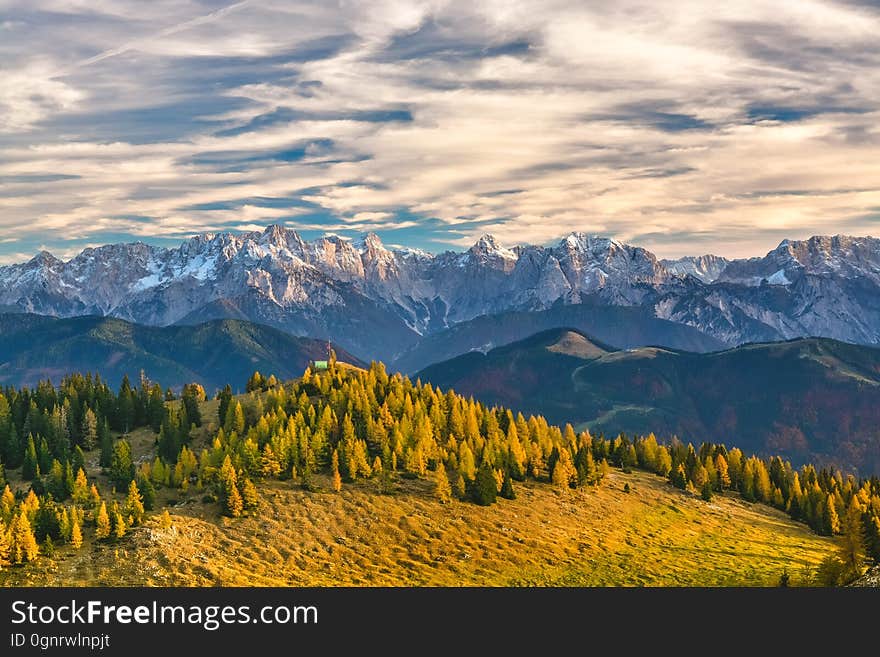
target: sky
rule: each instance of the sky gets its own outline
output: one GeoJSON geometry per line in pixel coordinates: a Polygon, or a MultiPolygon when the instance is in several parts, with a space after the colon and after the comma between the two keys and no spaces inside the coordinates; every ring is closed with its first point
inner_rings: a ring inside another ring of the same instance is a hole
{"type": "Polygon", "coordinates": [[[329,233],[350,237],[374,230],[385,242],[436,251],[465,248],[485,233],[505,244],[551,244],[573,231],[610,236],[650,249],[663,258],[710,253],[732,257],[762,255],[784,239],[823,234],[879,235],[880,195],[880,1],[806,0],[787,2],[668,0],[593,2],[582,0],[352,1],[214,0],[0,0],[0,264],[25,261],[44,248],[65,259],[90,245],[139,240],[171,246],[199,232],[256,230],[274,223],[298,229],[306,239],[329,233]]]}

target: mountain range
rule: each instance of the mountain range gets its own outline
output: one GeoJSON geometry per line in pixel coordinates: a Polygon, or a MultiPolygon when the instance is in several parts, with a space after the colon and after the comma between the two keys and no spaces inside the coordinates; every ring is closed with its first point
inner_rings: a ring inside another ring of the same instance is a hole
{"type": "MultiPolygon", "coordinates": [[[[151,327],[133,324],[119,319],[90,316],[63,319],[27,314],[7,314],[0,317],[0,385],[31,386],[49,377],[57,385],[64,375],[75,372],[97,372],[115,388],[126,373],[134,382],[142,369],[152,381],[177,389],[189,382],[201,383],[209,394],[227,384],[240,388],[255,370],[287,379],[300,376],[311,360],[321,360],[327,357],[327,342],[296,337],[274,328],[236,320],[218,320],[195,326],[151,327]]],[[[337,357],[352,364],[363,365],[357,358],[336,346],[337,357]]]]}
{"type": "MultiPolygon", "coordinates": [[[[201,234],[170,250],[142,243],[116,244],[87,249],[65,262],[44,251],[26,263],[0,267],[0,309],[63,317],[90,315],[114,317],[151,326],[188,325],[215,319],[236,318],[273,326],[292,334],[332,340],[362,359],[381,359],[392,364],[406,355],[411,370],[429,364],[410,355],[424,339],[481,317],[506,314],[515,322],[526,313],[551,312],[563,307],[584,305],[601,314],[604,308],[637,308],[639,318],[662,321],[638,337],[641,343],[703,350],[806,336],[822,336],[860,344],[880,344],[880,240],[869,237],[815,237],[802,241],[785,241],[765,256],[734,261],[710,255],[663,261],[644,248],[576,232],[550,247],[527,245],[507,248],[486,235],[465,251],[433,254],[413,249],[388,249],[374,233],[352,242],[332,235],[308,242],[293,230],[271,225],[264,232],[201,234]],[[662,335],[671,333],[668,323],[689,327],[689,334],[671,345],[662,335]],[[702,344],[693,338],[695,331],[703,334],[702,344]]],[[[459,353],[482,346],[466,340],[451,347],[459,353]]]]}
{"type": "Polygon", "coordinates": [[[509,405],[530,413],[542,414],[551,422],[567,423],[606,435],[655,433],[664,440],[676,435],[683,440],[725,442],[763,455],[780,454],[796,463],[833,464],[863,475],[880,474],[880,349],[820,338],[801,338],[783,342],[748,345],[705,354],[653,347],[621,350],[571,329],[553,329],[484,353],[472,352],[424,369],[416,376],[444,389],[449,387],[489,404],[509,405]]]}

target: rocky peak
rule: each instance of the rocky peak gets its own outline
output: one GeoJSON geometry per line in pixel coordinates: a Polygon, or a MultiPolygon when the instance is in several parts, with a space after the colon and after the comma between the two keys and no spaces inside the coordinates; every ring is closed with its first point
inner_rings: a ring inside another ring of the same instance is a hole
{"type": "Polygon", "coordinates": [[[378,253],[387,251],[382,241],[377,234],[371,231],[367,233],[360,238],[354,241],[354,246],[360,251],[366,253],[378,253]]]}
{"type": "Polygon", "coordinates": [[[512,268],[518,258],[516,252],[500,245],[494,236],[487,234],[480,237],[477,242],[466,252],[470,259],[478,264],[491,266],[492,268],[508,270],[512,268]]]}
{"type": "Polygon", "coordinates": [[[719,277],[730,261],[726,258],[710,254],[699,256],[688,256],[672,260],[664,259],[659,263],[672,273],[682,276],[689,275],[705,283],[711,283],[719,277]]]}
{"type": "Polygon", "coordinates": [[[51,252],[44,250],[40,250],[27,264],[29,269],[40,268],[53,268],[63,264],[63,261],[54,256],[51,252]]]}

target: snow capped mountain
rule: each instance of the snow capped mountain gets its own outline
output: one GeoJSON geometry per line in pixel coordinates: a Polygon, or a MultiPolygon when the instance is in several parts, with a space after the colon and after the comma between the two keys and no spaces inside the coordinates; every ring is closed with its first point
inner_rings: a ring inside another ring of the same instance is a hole
{"type": "Polygon", "coordinates": [[[508,248],[487,234],[466,251],[431,254],[416,250],[387,248],[374,233],[353,242],[333,235],[306,242],[296,231],[272,225],[263,232],[203,234],[169,250],[138,243],[89,248],[65,263],[44,251],[25,263],[0,268],[0,306],[61,317],[91,314],[111,316],[150,325],[184,324],[232,316],[276,326],[295,334],[332,339],[361,357],[391,360],[423,336],[481,316],[513,311],[544,311],[556,305],[584,304],[647,307],[656,317],[692,326],[730,345],[817,334],[862,343],[880,343],[880,239],[837,236],[784,242],[764,257],[730,261],[710,255],[661,262],[647,250],[606,238],[574,233],[550,247],[526,245],[508,248]]]}
{"type": "Polygon", "coordinates": [[[865,278],[880,285],[880,240],[870,237],[839,236],[815,236],[803,241],[783,240],[778,247],[762,258],[754,258],[732,262],[718,277],[719,281],[735,282],[754,286],[761,285],[765,279],[769,284],[788,285],[805,276],[838,276],[844,278],[865,278]]]}
{"type": "Polygon", "coordinates": [[[669,271],[683,276],[690,275],[698,279],[704,283],[710,283],[716,280],[726,267],[730,261],[725,258],[709,254],[701,256],[688,256],[673,260],[662,260],[661,263],[669,271]]]}

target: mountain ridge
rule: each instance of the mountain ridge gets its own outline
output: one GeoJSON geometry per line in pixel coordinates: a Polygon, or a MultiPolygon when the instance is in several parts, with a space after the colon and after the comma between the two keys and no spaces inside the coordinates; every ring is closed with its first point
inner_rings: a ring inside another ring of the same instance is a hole
{"type": "MultiPolygon", "coordinates": [[[[256,370],[288,378],[298,377],[311,361],[326,358],[327,341],[295,337],[273,328],[239,320],[218,320],[193,326],[155,327],[142,326],[114,318],[91,316],[62,319],[26,314],[0,315],[0,333],[5,337],[0,343],[0,385],[33,385],[49,377],[57,382],[65,375],[75,372],[98,372],[115,387],[126,373],[133,381],[143,369],[148,377],[175,389],[189,382],[201,382],[209,392],[222,386],[229,381],[244,381],[256,370]]],[[[364,365],[357,358],[336,346],[339,358],[354,365],[364,365]]]]}
{"type": "Polygon", "coordinates": [[[553,329],[484,353],[470,353],[424,368],[415,376],[436,386],[453,388],[489,404],[515,404],[526,412],[541,414],[555,422],[567,422],[609,435],[654,432],[666,438],[676,435],[686,441],[718,440],[734,443],[760,454],[779,453],[792,461],[842,465],[861,474],[880,474],[880,412],[880,349],[823,338],[796,338],[785,342],[753,343],[706,354],[650,346],[611,351],[588,359],[548,348],[572,331],[592,341],[575,329],[553,329]]]}
{"type": "Polygon", "coordinates": [[[295,231],[276,225],[253,233],[205,233],[167,250],[140,242],[89,248],[65,262],[44,251],[25,263],[0,267],[0,308],[64,317],[97,314],[158,327],[230,316],[269,325],[296,335],[332,339],[358,356],[392,362],[424,338],[479,317],[511,312],[545,312],[557,306],[637,307],[656,318],[688,326],[726,345],[816,335],[864,344],[880,344],[880,241],[871,237],[817,236],[801,241],[784,240],[764,257],[728,261],[714,256],[661,261],[647,249],[604,237],[573,233],[551,246],[522,245],[508,248],[487,234],[466,251],[433,254],[413,249],[388,249],[372,232],[356,242],[329,235],[307,242],[295,231]]]}

